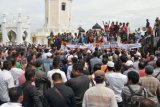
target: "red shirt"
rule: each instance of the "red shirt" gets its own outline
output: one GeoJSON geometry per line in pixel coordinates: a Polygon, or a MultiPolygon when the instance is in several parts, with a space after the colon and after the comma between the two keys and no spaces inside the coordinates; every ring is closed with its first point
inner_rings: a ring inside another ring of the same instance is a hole
{"type": "Polygon", "coordinates": [[[104,25],[105,32],[109,32],[109,26],[108,25],[104,25]]]}
{"type": "Polygon", "coordinates": [[[126,32],[127,32],[128,27],[126,26],[122,26],[121,29],[121,31],[126,32]]]}
{"type": "Polygon", "coordinates": [[[140,71],[138,72],[140,77],[144,77],[145,75],[145,70],[143,68],[142,70],[138,70],[140,71]]]}

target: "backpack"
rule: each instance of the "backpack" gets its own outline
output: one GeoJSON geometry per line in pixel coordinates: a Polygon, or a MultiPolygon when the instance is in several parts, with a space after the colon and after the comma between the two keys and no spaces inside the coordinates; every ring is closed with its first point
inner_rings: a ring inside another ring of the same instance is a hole
{"type": "Polygon", "coordinates": [[[129,90],[131,94],[131,96],[127,98],[128,99],[124,102],[126,106],[124,107],[140,107],[141,102],[145,99],[147,99],[147,90],[146,92],[145,88],[141,87],[141,88],[138,92],[134,92],[130,86],[128,86],[129,90]],[[144,90],[144,96],[142,93],[144,90]]]}

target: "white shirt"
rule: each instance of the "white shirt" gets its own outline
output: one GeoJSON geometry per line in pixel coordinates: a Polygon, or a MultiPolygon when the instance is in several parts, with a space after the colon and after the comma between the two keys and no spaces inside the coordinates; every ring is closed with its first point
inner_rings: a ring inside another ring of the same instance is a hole
{"type": "Polygon", "coordinates": [[[11,68],[10,72],[11,72],[12,75],[16,86],[19,86],[19,77],[23,75],[25,73],[22,69],[16,68],[11,68]]]}
{"type": "Polygon", "coordinates": [[[70,61],[71,61],[74,56],[72,55],[68,55],[67,60],[70,61]]]}
{"type": "Polygon", "coordinates": [[[8,102],[9,103],[5,103],[1,105],[0,106],[1,107],[22,107],[22,104],[18,103],[14,103],[8,102]]]}
{"type": "Polygon", "coordinates": [[[10,101],[10,99],[8,93],[8,89],[14,87],[14,80],[10,72],[11,71],[4,70],[0,72],[0,100],[4,102],[6,102],[10,101]]]}
{"type": "Polygon", "coordinates": [[[117,103],[118,102],[122,102],[122,96],[121,98],[122,89],[123,89],[125,84],[127,84],[128,78],[127,80],[127,76],[120,73],[112,72],[110,73],[106,73],[106,77],[107,81],[109,84],[109,86],[108,87],[113,90],[116,96],[117,103]]]}
{"type": "Polygon", "coordinates": [[[47,53],[43,53],[42,55],[42,59],[47,59],[47,57],[49,57],[53,55],[49,52],[47,53]]]}
{"type": "Polygon", "coordinates": [[[48,71],[47,76],[51,83],[51,87],[53,87],[52,76],[54,73],[60,73],[62,77],[63,82],[66,82],[67,80],[65,73],[59,69],[54,69],[50,71],[48,71]]]}
{"type": "Polygon", "coordinates": [[[72,65],[68,67],[67,72],[67,76],[68,80],[71,79],[71,73],[73,69],[73,66],[72,65]]]}

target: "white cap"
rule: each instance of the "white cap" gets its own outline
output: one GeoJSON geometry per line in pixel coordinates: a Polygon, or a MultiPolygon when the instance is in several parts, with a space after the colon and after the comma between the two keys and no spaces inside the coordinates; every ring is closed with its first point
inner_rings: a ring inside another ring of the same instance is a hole
{"type": "Polygon", "coordinates": [[[113,69],[114,65],[114,62],[110,61],[108,61],[107,65],[108,67],[112,67],[113,69]]]}
{"type": "Polygon", "coordinates": [[[133,62],[130,60],[129,60],[124,64],[127,66],[133,66],[133,62]]]}
{"type": "Polygon", "coordinates": [[[47,57],[51,57],[53,55],[49,52],[47,53],[46,54],[47,57]]]}
{"type": "Polygon", "coordinates": [[[88,52],[86,53],[91,54],[91,51],[89,50],[86,51],[88,52]]]}

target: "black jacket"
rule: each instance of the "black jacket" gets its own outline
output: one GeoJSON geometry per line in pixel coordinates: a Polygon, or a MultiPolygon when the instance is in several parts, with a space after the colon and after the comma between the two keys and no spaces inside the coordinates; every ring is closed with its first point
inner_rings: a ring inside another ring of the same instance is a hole
{"type": "Polygon", "coordinates": [[[27,81],[22,85],[24,98],[22,105],[24,106],[22,107],[43,107],[40,99],[39,94],[35,86],[31,85],[32,84],[28,81],[27,81]]]}
{"type": "Polygon", "coordinates": [[[68,86],[72,88],[75,94],[76,105],[79,107],[83,106],[82,105],[82,101],[84,96],[84,94],[89,87],[90,80],[89,79],[87,75],[84,75],[82,74],[78,76],[67,81],[66,84],[68,86]]]}
{"type": "Polygon", "coordinates": [[[45,92],[44,96],[48,103],[49,107],[76,107],[75,104],[74,92],[73,91],[71,88],[65,85],[63,84],[65,83],[60,83],[55,85],[54,86],[54,87],[50,89],[49,89],[45,92]],[[56,89],[61,93],[61,97],[56,91],[55,88],[56,86],[56,89]]]}

